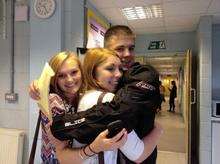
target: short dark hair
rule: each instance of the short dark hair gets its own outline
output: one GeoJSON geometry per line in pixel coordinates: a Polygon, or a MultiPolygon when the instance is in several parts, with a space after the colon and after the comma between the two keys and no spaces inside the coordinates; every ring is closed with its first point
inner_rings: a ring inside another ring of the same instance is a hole
{"type": "Polygon", "coordinates": [[[128,26],[122,25],[116,25],[111,27],[106,31],[106,32],[104,36],[104,47],[108,47],[109,42],[113,36],[117,36],[121,35],[126,36],[131,36],[135,38],[135,34],[133,32],[128,26]]]}
{"type": "Polygon", "coordinates": [[[172,85],[176,85],[176,83],[174,80],[172,81],[171,82],[172,85]]]}

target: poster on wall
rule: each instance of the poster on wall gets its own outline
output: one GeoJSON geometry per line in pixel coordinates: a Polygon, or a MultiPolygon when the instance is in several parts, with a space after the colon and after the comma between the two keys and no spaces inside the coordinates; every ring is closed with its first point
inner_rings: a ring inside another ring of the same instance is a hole
{"type": "Polygon", "coordinates": [[[90,9],[88,9],[87,12],[87,48],[104,47],[104,35],[106,31],[110,26],[110,24],[103,19],[98,16],[90,9]]]}

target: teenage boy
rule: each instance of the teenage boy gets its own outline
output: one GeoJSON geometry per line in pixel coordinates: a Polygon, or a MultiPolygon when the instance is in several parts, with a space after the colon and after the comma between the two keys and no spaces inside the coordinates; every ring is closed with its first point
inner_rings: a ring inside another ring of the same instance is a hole
{"type": "MultiPolygon", "coordinates": [[[[129,69],[134,62],[135,52],[134,53],[135,43],[135,35],[131,29],[127,26],[121,25],[115,25],[117,26],[113,26],[106,31],[104,39],[104,47],[113,50],[115,50],[119,56],[122,62],[123,68],[125,70],[129,69]]],[[[143,162],[141,163],[148,164],[156,164],[157,153],[157,149],[155,147],[155,149],[151,155],[143,162]]],[[[126,159],[126,163],[134,163],[127,159],[126,159]]],[[[127,158],[124,156],[123,156],[123,158],[127,158]]]]}

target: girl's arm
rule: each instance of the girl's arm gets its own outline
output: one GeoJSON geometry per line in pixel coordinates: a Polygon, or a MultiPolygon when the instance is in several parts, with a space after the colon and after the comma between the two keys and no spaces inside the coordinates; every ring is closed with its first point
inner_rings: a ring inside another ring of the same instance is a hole
{"type": "Polygon", "coordinates": [[[37,82],[37,80],[35,80],[31,82],[28,89],[29,89],[29,96],[34,100],[40,100],[40,94],[37,82]]]}
{"type": "Polygon", "coordinates": [[[48,128],[47,133],[48,131],[48,136],[50,136],[50,139],[56,149],[56,154],[58,159],[60,163],[64,164],[80,163],[81,163],[85,160],[91,156],[98,153],[102,151],[112,150],[117,149],[122,146],[125,142],[127,138],[127,133],[125,129],[124,129],[120,132],[114,137],[109,139],[106,137],[108,133],[108,131],[106,130],[100,133],[92,143],[83,148],[67,148],[67,144],[65,142],[61,141],[60,141],[52,136],[52,134],[50,130],[50,128],[48,128]]]}

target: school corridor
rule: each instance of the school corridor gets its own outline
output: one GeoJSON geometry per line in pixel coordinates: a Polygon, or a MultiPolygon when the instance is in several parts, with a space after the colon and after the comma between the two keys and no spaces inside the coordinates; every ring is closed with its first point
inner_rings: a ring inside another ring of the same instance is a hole
{"type": "MultiPolygon", "coordinates": [[[[156,117],[156,121],[160,123],[163,127],[164,131],[164,133],[162,136],[158,145],[158,155],[157,164],[186,164],[186,156],[185,149],[186,151],[185,142],[185,128],[183,118],[179,110],[178,104],[176,107],[175,113],[167,111],[169,110],[169,101],[166,97],[166,103],[165,101],[162,105],[162,110],[158,113],[156,117]]],[[[174,103],[179,104],[177,102],[178,100],[174,103]]]]}

